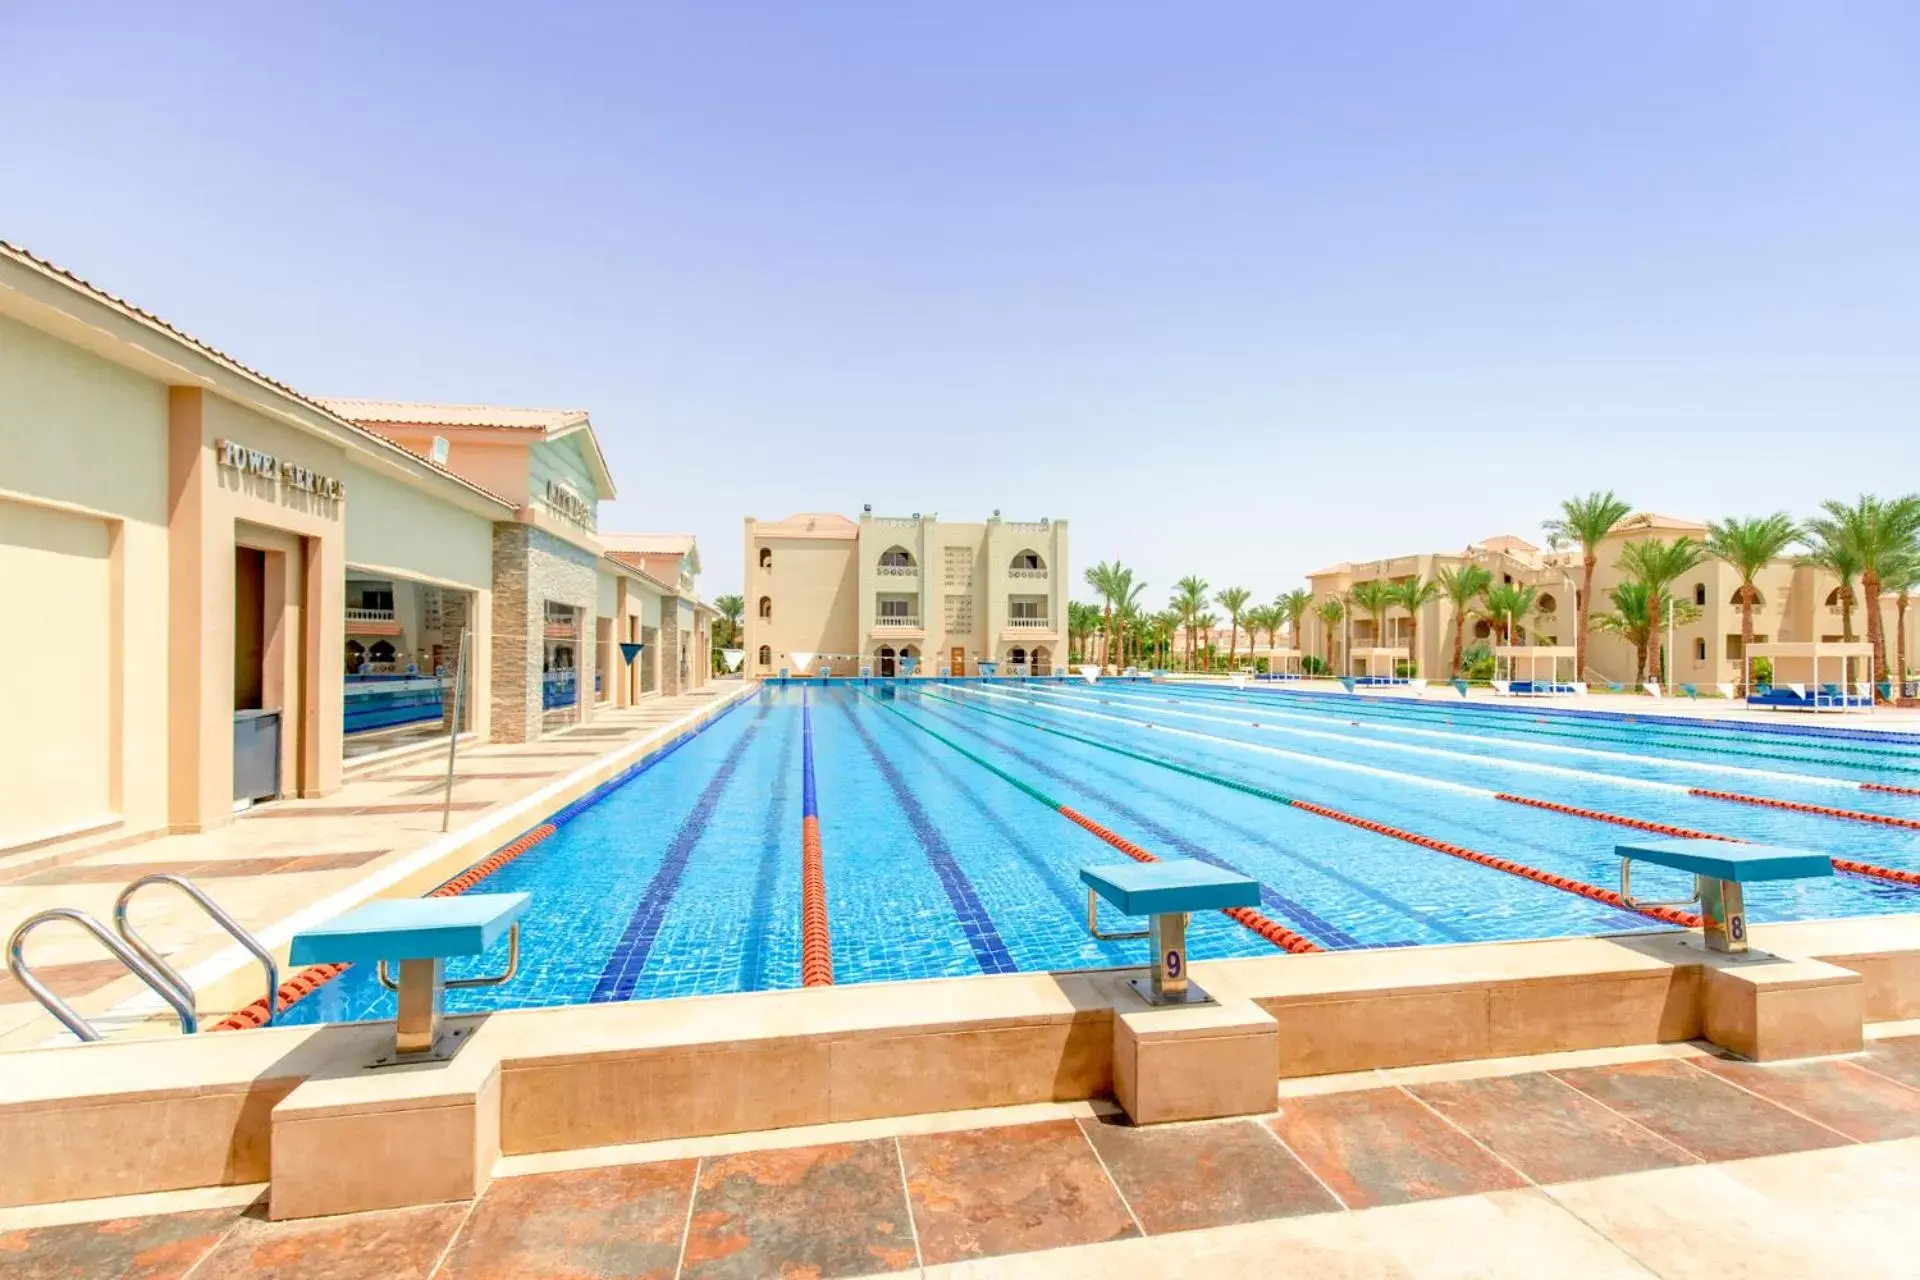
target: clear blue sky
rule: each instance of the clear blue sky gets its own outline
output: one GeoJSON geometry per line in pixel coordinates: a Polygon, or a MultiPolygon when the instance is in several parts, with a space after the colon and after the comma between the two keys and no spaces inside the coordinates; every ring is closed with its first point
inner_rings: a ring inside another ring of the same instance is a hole
{"type": "Polygon", "coordinates": [[[1822,497],[1920,485],[1920,7],[1908,1],[1317,4],[997,3],[86,5],[0,0],[0,231],[310,393],[589,407],[623,488],[606,527],[695,531],[713,594],[738,585],[740,517],[810,509],[1071,518],[1077,562],[1116,556],[1138,567],[1154,602],[1185,571],[1274,594],[1323,562],[1453,546],[1506,529],[1532,536],[1561,495],[1608,485],[1641,507],[1694,516],[1813,506],[1822,497]]]}

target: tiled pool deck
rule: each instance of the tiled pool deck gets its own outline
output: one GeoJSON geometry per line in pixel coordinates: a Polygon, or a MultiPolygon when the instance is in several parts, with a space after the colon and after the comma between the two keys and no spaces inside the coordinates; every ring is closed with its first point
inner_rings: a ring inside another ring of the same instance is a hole
{"type": "Polygon", "coordinates": [[[1723,1059],[1696,1045],[1579,1053],[1286,1082],[1273,1115],[1136,1130],[1098,1105],[1052,1105],[508,1159],[486,1195],[466,1203],[275,1223],[244,1203],[258,1188],[0,1211],[0,1269],[12,1280],[120,1276],[154,1280],[543,1277],[986,1276],[1317,1276],[1913,1276],[1920,1240],[1920,1027],[1907,1023],[1857,1056],[1759,1066],[1723,1059]]]}
{"type": "MultiPolygon", "coordinates": [[[[255,809],[229,825],[207,833],[172,835],[66,856],[27,853],[0,860],[0,937],[29,915],[52,906],[78,907],[108,923],[114,898],[126,883],[149,872],[170,872],[191,878],[249,929],[262,933],[300,909],[340,893],[439,842],[457,842],[463,829],[481,828],[497,814],[611,755],[669,739],[693,720],[755,687],[723,680],[681,696],[652,698],[628,708],[601,708],[587,724],[525,744],[477,744],[460,749],[452,805],[452,836],[440,832],[445,778],[444,737],[439,750],[371,767],[325,798],[285,800],[255,809]]],[[[80,929],[63,925],[40,930],[29,940],[28,955],[41,979],[109,1035],[177,1035],[169,1018],[128,1027],[105,1013],[146,989],[80,929]]],[[[181,893],[151,888],[134,901],[133,919],[144,935],[182,972],[230,946],[229,939],[181,893]]],[[[0,968],[0,1050],[31,1048],[67,1033],[0,968]]],[[[546,816],[544,808],[465,860],[470,863],[546,816]]],[[[261,989],[256,985],[233,1003],[242,1004],[261,989]]]]}

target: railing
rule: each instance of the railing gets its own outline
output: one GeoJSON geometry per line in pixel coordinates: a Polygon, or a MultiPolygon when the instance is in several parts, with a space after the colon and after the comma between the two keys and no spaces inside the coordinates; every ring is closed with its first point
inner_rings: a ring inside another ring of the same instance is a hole
{"type": "Polygon", "coordinates": [[[877,575],[886,576],[917,577],[920,572],[920,566],[912,564],[903,564],[881,563],[876,568],[877,575]]]}
{"type": "Polygon", "coordinates": [[[897,517],[877,516],[872,518],[872,524],[878,527],[899,527],[910,528],[917,527],[921,522],[918,517],[897,517]]]}
{"type": "Polygon", "coordinates": [[[900,630],[921,629],[923,620],[917,616],[895,615],[876,616],[873,626],[875,630],[900,630]]]}
{"type": "Polygon", "coordinates": [[[1049,571],[1045,568],[1034,568],[1017,567],[1009,569],[1008,576],[1013,579],[1043,580],[1047,578],[1049,571]]]}
{"type": "Polygon", "coordinates": [[[1041,521],[1005,521],[1002,526],[1009,530],[1028,532],[1044,532],[1050,530],[1050,523],[1041,521]]]}
{"type": "Polygon", "coordinates": [[[1008,619],[1006,625],[1008,629],[1035,630],[1049,630],[1052,625],[1049,619],[1018,617],[1008,619]]]}
{"type": "Polygon", "coordinates": [[[397,621],[395,609],[346,608],[345,613],[345,620],[349,622],[368,622],[393,623],[397,621]]]}
{"type": "Polygon", "coordinates": [[[545,624],[544,634],[547,638],[560,639],[578,639],[578,626],[571,622],[556,622],[550,621],[545,624]]]}

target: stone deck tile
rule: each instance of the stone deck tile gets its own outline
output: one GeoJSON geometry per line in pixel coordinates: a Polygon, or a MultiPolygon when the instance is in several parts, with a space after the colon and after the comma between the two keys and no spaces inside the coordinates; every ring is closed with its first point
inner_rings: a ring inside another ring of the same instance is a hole
{"type": "Polygon", "coordinates": [[[1128,1237],[1139,1230],[1086,1136],[1073,1121],[1064,1119],[1025,1125],[901,1137],[899,1144],[923,1263],[927,1265],[1128,1237]]]}
{"type": "Polygon", "coordinates": [[[1411,1085],[1409,1091],[1534,1182],[1547,1183],[1579,1180],[1697,1162],[1695,1157],[1546,1073],[1411,1085]]]}
{"type": "Polygon", "coordinates": [[[470,1209],[465,1203],[390,1210],[323,1218],[273,1222],[249,1215],[194,1269],[191,1280],[429,1280],[470,1209]]]}
{"type": "Polygon", "coordinates": [[[1119,1116],[1078,1121],[1143,1230],[1155,1234],[1339,1210],[1343,1206],[1267,1128],[1249,1119],[1213,1124],[1136,1127],[1119,1116]]]}
{"type": "Polygon", "coordinates": [[[1844,1144],[1850,1141],[1842,1134],[1790,1112],[1683,1061],[1673,1060],[1559,1071],[1552,1074],[1592,1098],[1706,1161],[1724,1161],[1844,1144]]]}
{"type": "Polygon", "coordinates": [[[690,1280],[756,1280],[765,1276],[802,1275],[821,1278],[895,1272],[917,1265],[914,1238],[894,1142],[884,1139],[722,1156],[701,1162],[680,1274],[690,1280]]]}
{"type": "Polygon", "coordinates": [[[1705,1071],[1862,1142],[1920,1136],[1920,1091],[1844,1060],[1827,1059],[1768,1064],[1757,1064],[1708,1057],[1695,1064],[1705,1071]]]}
{"type": "Polygon", "coordinates": [[[512,1280],[535,1276],[563,1280],[604,1280],[615,1277],[637,1280],[672,1280],[678,1269],[696,1168],[693,1159],[532,1175],[493,1182],[459,1233],[436,1280],[512,1280]]]}
{"type": "Polygon", "coordinates": [[[1292,1098],[1278,1116],[1266,1121],[1295,1154],[1351,1208],[1362,1208],[1525,1187],[1526,1180],[1400,1088],[1292,1098]]]}
{"type": "Polygon", "coordinates": [[[5,1231],[0,1231],[0,1274],[11,1280],[180,1280],[216,1247],[238,1220],[239,1210],[221,1209],[5,1231]]]}
{"type": "Polygon", "coordinates": [[[1866,1068],[1876,1073],[1920,1090],[1920,1037],[1902,1037],[1869,1042],[1865,1052],[1858,1060],[1866,1068]]]}

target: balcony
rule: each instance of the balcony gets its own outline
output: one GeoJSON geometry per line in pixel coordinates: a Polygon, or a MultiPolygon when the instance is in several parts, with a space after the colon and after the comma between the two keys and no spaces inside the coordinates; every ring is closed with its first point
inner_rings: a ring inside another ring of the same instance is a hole
{"type": "Polygon", "coordinates": [[[1052,624],[1049,619],[1038,618],[1019,617],[1008,619],[1004,629],[1011,630],[1036,631],[1052,631],[1052,624]]]}
{"type": "Polygon", "coordinates": [[[893,564],[883,563],[876,566],[876,572],[878,576],[892,577],[917,577],[920,573],[920,566],[912,564],[893,564]]]}
{"type": "Polygon", "coordinates": [[[394,624],[397,620],[395,611],[391,608],[378,609],[356,608],[346,608],[345,613],[346,621],[350,623],[358,622],[394,624]]]}
{"type": "Polygon", "coordinates": [[[890,632],[923,630],[922,621],[918,615],[886,615],[876,617],[873,624],[873,630],[890,632]]]}
{"type": "Polygon", "coordinates": [[[1009,579],[1022,580],[1046,580],[1050,573],[1045,567],[1040,568],[1009,568],[1008,573],[1009,579]]]}

